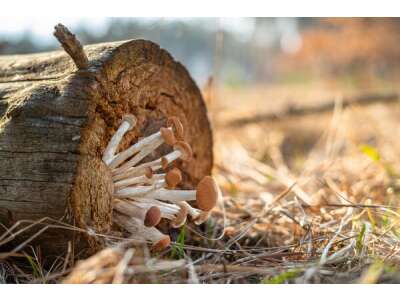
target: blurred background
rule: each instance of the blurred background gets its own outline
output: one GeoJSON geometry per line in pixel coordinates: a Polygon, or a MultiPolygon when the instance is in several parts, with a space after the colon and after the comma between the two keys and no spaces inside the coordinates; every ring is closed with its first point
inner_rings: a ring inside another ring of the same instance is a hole
{"type": "Polygon", "coordinates": [[[216,76],[222,85],[234,88],[257,84],[296,83],[309,83],[314,80],[335,78],[345,85],[354,85],[366,88],[383,81],[389,84],[397,77],[400,52],[398,42],[400,35],[400,20],[395,18],[211,18],[97,18],[78,18],[74,19],[56,18],[11,18],[0,18],[0,54],[19,54],[46,51],[59,48],[52,32],[54,25],[59,22],[63,23],[79,36],[80,40],[85,44],[129,39],[144,38],[157,42],[164,48],[171,52],[176,59],[184,63],[200,85],[205,84],[210,75],[216,76]]]}
{"type": "MultiPolygon", "coordinates": [[[[398,84],[400,80],[400,18],[135,18],[0,18],[0,54],[7,55],[46,51],[60,48],[52,33],[55,24],[62,22],[85,44],[142,38],[151,40],[159,44],[185,65],[203,92],[213,126],[215,162],[214,174],[226,197],[227,223],[233,236],[244,236],[238,228],[252,218],[257,219],[261,210],[265,212],[265,219],[240,242],[249,247],[263,245],[274,246],[291,245],[298,241],[315,240],[305,256],[293,256],[293,260],[300,259],[301,269],[306,258],[321,254],[324,243],[319,241],[342,229],[342,222],[350,211],[349,203],[364,205],[362,211],[355,210],[351,225],[343,240],[348,240],[351,248],[358,231],[357,245],[371,223],[373,230],[366,252],[380,258],[380,263],[393,256],[398,267],[400,259],[398,246],[400,234],[398,213],[389,219],[386,207],[392,207],[399,213],[400,185],[400,140],[396,137],[399,127],[400,113],[398,84]],[[309,199],[318,209],[305,212],[297,199],[309,199]],[[370,211],[370,204],[385,206],[385,211],[370,211]],[[325,208],[332,204],[339,205],[331,210],[325,208]],[[283,194],[292,190],[295,196],[283,194]]],[[[358,267],[365,249],[342,253],[351,264],[343,262],[342,274],[335,263],[332,274],[342,275],[348,273],[352,264],[357,275],[351,275],[351,281],[359,275],[358,267]]],[[[217,222],[222,221],[222,213],[217,211],[214,216],[217,222]]],[[[213,242],[205,241],[206,248],[213,242]]]]}
{"type": "MultiPolygon", "coordinates": [[[[265,158],[265,148],[272,144],[272,139],[264,133],[278,131],[290,139],[288,149],[301,148],[301,153],[306,155],[330,123],[334,102],[342,98],[366,97],[380,103],[382,99],[397,99],[397,84],[400,78],[400,18],[92,18],[38,18],[1,17],[0,22],[0,54],[21,54],[53,50],[61,48],[52,34],[55,23],[62,23],[71,29],[84,44],[143,38],[151,40],[159,44],[185,65],[203,92],[215,130],[224,141],[230,135],[250,148],[260,148],[257,155],[261,159],[265,158]],[[300,115],[313,115],[308,118],[287,118],[296,108],[300,108],[300,115]],[[310,105],[317,105],[316,111],[322,110],[323,114],[309,109],[310,105]],[[276,114],[282,122],[271,122],[276,114]]],[[[372,110],[361,110],[364,120],[368,111],[375,116],[380,115],[373,105],[372,110]]],[[[386,110],[392,113],[397,106],[386,106],[386,110]]],[[[371,143],[372,138],[363,138],[362,143],[371,143]]],[[[294,157],[293,153],[287,150],[286,157],[294,157]]]]}

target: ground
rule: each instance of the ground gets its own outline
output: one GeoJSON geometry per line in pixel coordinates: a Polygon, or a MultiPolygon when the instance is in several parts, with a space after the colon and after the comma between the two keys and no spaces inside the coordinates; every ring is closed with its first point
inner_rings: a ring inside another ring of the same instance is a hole
{"type": "Polygon", "coordinates": [[[170,249],[151,257],[145,245],[137,245],[127,241],[117,247],[111,238],[109,247],[85,261],[75,262],[71,255],[59,259],[51,269],[42,266],[40,255],[27,249],[16,257],[0,261],[0,281],[37,282],[141,282],[166,283],[351,283],[400,282],[399,206],[400,180],[400,141],[396,137],[400,116],[399,103],[377,103],[366,106],[341,107],[343,97],[367,93],[368,89],[353,89],[329,82],[318,82],[311,85],[295,84],[222,89],[214,92],[212,97],[206,97],[215,137],[215,165],[213,173],[222,190],[223,200],[213,212],[211,221],[199,227],[189,224],[172,232],[175,241],[170,249]],[[237,126],[231,122],[236,119],[271,112],[279,112],[293,105],[318,104],[324,100],[336,102],[333,111],[289,117],[237,126]]]}

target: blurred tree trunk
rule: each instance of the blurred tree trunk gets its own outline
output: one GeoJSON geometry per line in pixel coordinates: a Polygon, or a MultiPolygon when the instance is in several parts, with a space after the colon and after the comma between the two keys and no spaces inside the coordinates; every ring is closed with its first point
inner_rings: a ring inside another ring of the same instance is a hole
{"type": "MultiPolygon", "coordinates": [[[[228,124],[231,126],[241,126],[253,123],[257,123],[276,120],[280,121],[291,117],[300,116],[300,117],[318,113],[331,112],[335,109],[336,101],[334,98],[333,100],[317,101],[317,104],[300,106],[289,106],[280,112],[275,112],[261,113],[253,116],[237,118],[233,120],[228,124]]],[[[361,95],[355,97],[343,98],[341,104],[343,108],[353,105],[368,105],[378,103],[389,103],[398,102],[400,98],[399,93],[393,92],[387,93],[373,93],[361,95]]]]}

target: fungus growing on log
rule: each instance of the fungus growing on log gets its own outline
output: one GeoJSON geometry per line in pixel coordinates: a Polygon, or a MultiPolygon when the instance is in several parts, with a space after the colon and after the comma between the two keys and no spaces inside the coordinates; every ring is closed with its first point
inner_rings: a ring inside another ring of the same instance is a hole
{"type": "MultiPolygon", "coordinates": [[[[129,173],[126,178],[120,179],[114,176],[114,197],[119,198],[114,201],[114,222],[120,228],[130,233],[132,238],[137,238],[152,242],[154,249],[161,250],[169,245],[157,230],[148,230],[142,227],[152,227],[157,225],[161,218],[170,219],[170,227],[177,228],[185,224],[188,213],[197,225],[206,221],[209,215],[209,211],[215,206],[220,192],[213,178],[209,176],[205,176],[198,185],[196,190],[173,190],[182,181],[181,171],[176,167],[164,174],[153,174],[153,169],[148,166],[160,166],[160,160],[155,160],[149,163],[141,161],[164,142],[168,145],[173,146],[174,151],[168,154],[161,159],[162,168],[166,169],[170,163],[178,159],[188,161],[192,156],[192,150],[189,144],[176,140],[171,129],[161,128],[159,132],[148,137],[144,137],[128,149],[137,149],[128,153],[134,157],[130,158],[126,151],[116,155],[113,150],[118,147],[117,141],[122,139],[121,133],[126,134],[131,123],[127,124],[125,116],[120,126],[111,138],[103,156],[104,163],[113,171],[113,160],[108,158],[112,156],[116,158],[123,154],[124,160],[121,159],[120,173],[129,173]],[[192,208],[186,201],[195,200],[199,209],[192,208]],[[164,138],[164,130],[169,130],[169,138],[164,138]],[[131,169],[142,170],[142,173],[134,172],[130,174],[131,169]],[[140,159],[134,159],[139,155],[140,159]],[[160,240],[165,241],[160,244],[160,240]]],[[[180,124],[179,119],[175,118],[175,123],[180,124]]]]}
{"type": "Polygon", "coordinates": [[[165,180],[167,184],[168,188],[175,188],[182,180],[182,176],[180,170],[176,168],[171,169],[173,170],[168,171],[166,175],[165,176],[165,180]]]}
{"type": "MultiPolygon", "coordinates": [[[[102,235],[109,233],[113,223],[113,195],[126,188],[116,186],[115,181],[141,176],[154,177],[153,182],[159,181],[157,175],[162,169],[161,158],[175,151],[163,142],[140,161],[142,168],[132,167],[120,173],[114,172],[125,160],[111,168],[102,161],[104,154],[106,163],[114,161],[133,144],[160,131],[161,127],[170,128],[176,140],[183,140],[190,145],[194,157],[186,162],[178,158],[174,164],[181,172],[182,180],[179,184],[179,189],[194,189],[203,177],[211,173],[212,163],[212,136],[205,106],[199,90],[185,68],[166,51],[150,41],[138,40],[100,44],[82,47],[75,37],[60,24],[54,33],[68,53],[64,51],[27,55],[0,56],[0,184],[0,221],[6,228],[21,220],[35,221],[46,217],[72,225],[80,231],[58,228],[49,228],[33,241],[41,247],[43,253],[51,253],[61,256],[67,251],[69,240],[84,255],[97,251],[104,243],[102,235]],[[124,119],[127,115],[135,115],[136,121],[124,119]],[[106,150],[112,136],[116,136],[113,144],[106,150]],[[122,122],[126,123],[117,133],[122,122]]],[[[169,205],[158,205],[162,216],[176,217],[172,204],[158,201],[169,205]]],[[[27,231],[16,244],[31,236],[32,232],[27,231]]],[[[166,245],[168,238],[164,237],[156,245],[166,245]]],[[[135,201],[144,204],[147,196],[143,195],[142,199],[135,201]]],[[[138,224],[153,232],[157,229],[138,224]]],[[[38,225],[32,229],[37,232],[38,225]]],[[[5,229],[1,226],[0,233],[5,229]]]]}
{"type": "Polygon", "coordinates": [[[113,209],[121,213],[139,220],[147,227],[151,227],[156,226],[160,222],[161,216],[161,209],[154,205],[144,208],[135,204],[135,203],[115,199],[113,205],[113,209]]]}

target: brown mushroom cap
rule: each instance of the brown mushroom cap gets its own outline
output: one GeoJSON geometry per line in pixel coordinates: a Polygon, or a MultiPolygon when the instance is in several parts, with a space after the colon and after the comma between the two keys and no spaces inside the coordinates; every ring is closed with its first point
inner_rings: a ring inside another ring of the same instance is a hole
{"type": "Polygon", "coordinates": [[[134,115],[130,114],[126,114],[128,115],[124,115],[122,121],[125,121],[129,123],[130,125],[129,130],[131,129],[136,125],[137,119],[134,115]]]}
{"type": "Polygon", "coordinates": [[[156,206],[149,207],[151,208],[147,210],[144,220],[144,225],[147,227],[151,227],[155,226],[160,222],[161,218],[161,213],[160,209],[156,206]]]}
{"type": "Polygon", "coordinates": [[[187,206],[177,204],[180,208],[180,209],[175,218],[171,223],[171,226],[174,228],[178,228],[182,226],[185,223],[187,218],[188,210],[186,207],[187,206]]]}
{"type": "Polygon", "coordinates": [[[173,168],[172,170],[168,171],[165,177],[166,182],[169,188],[175,188],[182,180],[182,176],[181,171],[177,168],[173,168]]]}
{"type": "Polygon", "coordinates": [[[156,252],[159,252],[163,250],[169,246],[171,241],[169,236],[167,235],[166,234],[163,238],[152,245],[152,250],[156,252]]]}
{"type": "Polygon", "coordinates": [[[172,130],[168,128],[161,128],[160,131],[161,135],[163,139],[166,144],[172,146],[177,142],[174,134],[172,130]]]}
{"type": "Polygon", "coordinates": [[[168,167],[168,160],[164,157],[162,157],[161,160],[161,165],[163,170],[166,170],[168,167]]]}
{"type": "Polygon", "coordinates": [[[144,175],[149,179],[151,179],[153,176],[153,171],[151,167],[147,167],[145,170],[145,171],[144,175]]]}
{"type": "Polygon", "coordinates": [[[182,156],[180,158],[185,161],[190,160],[192,157],[192,150],[189,144],[185,142],[181,141],[179,141],[174,145],[174,149],[179,151],[182,152],[182,156]]]}
{"type": "Polygon", "coordinates": [[[178,140],[183,140],[184,129],[183,126],[178,117],[173,116],[169,118],[168,117],[167,123],[166,123],[168,127],[172,127],[174,131],[175,135],[178,140]]]}
{"type": "Polygon", "coordinates": [[[210,176],[205,176],[200,182],[197,187],[196,194],[196,203],[198,208],[204,211],[210,211],[216,204],[218,199],[219,193],[218,187],[214,179],[210,176]]]}

